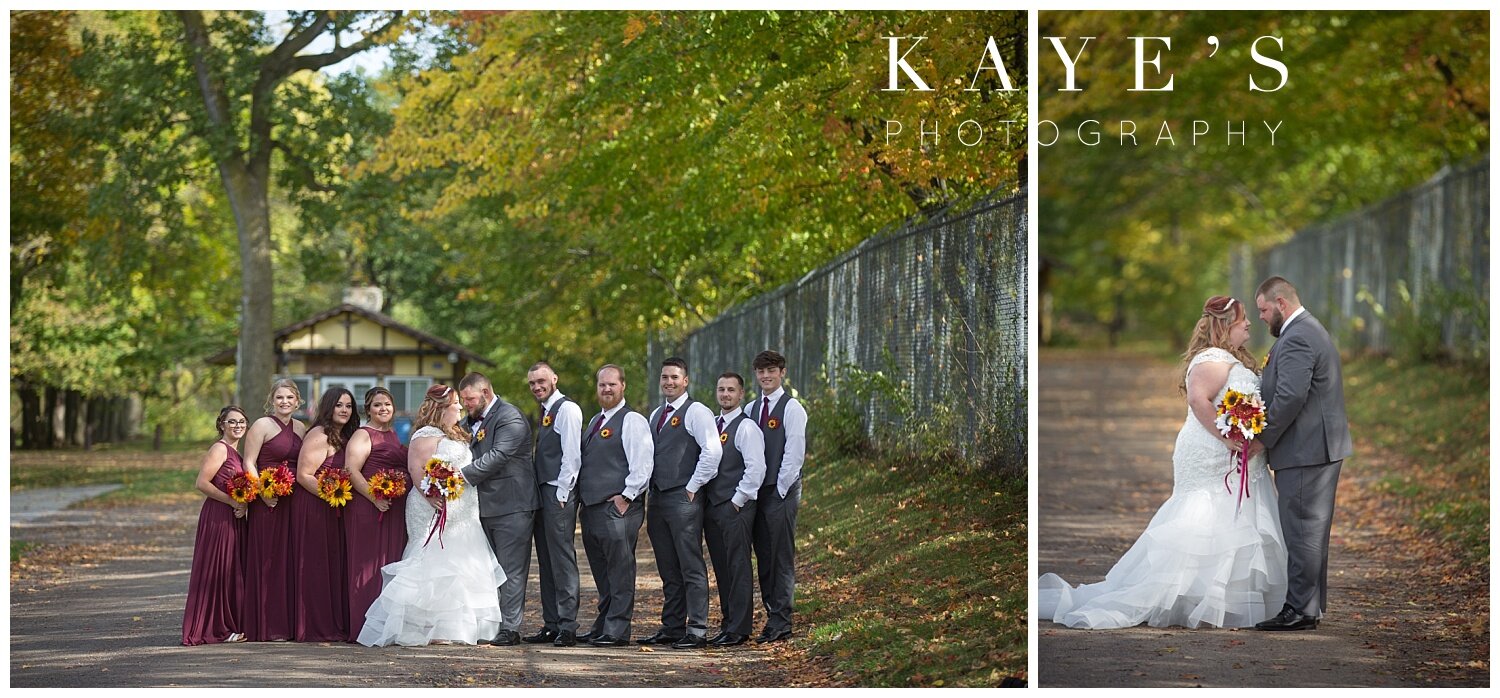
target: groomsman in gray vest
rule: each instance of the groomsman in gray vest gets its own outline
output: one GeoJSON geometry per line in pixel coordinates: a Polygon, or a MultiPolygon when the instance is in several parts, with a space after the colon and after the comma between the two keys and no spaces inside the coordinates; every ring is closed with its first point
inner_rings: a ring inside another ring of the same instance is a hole
{"type": "Polygon", "coordinates": [[[547,362],[538,362],[528,371],[527,384],[539,405],[539,427],[534,444],[533,461],[538,488],[539,508],[534,524],[533,535],[538,561],[542,611],[544,626],[540,632],[522,639],[529,644],[552,642],[558,648],[577,645],[577,614],[579,602],[579,574],[576,557],[575,532],[578,516],[578,499],[573,495],[579,471],[583,419],[580,407],[557,389],[557,375],[547,362]]]}
{"type": "Polygon", "coordinates": [[[502,616],[501,628],[489,644],[500,646],[519,645],[519,630],[531,557],[531,532],[538,503],[534,470],[530,456],[531,435],[528,421],[515,406],[495,395],[488,379],[480,373],[469,373],[459,383],[459,396],[468,412],[473,462],[462,469],[463,478],[475,488],[480,507],[480,520],[506,579],[497,592],[502,616]]]}
{"type": "Polygon", "coordinates": [[[744,378],[733,371],[720,374],[716,388],[716,400],[722,411],[714,420],[724,450],[716,475],[702,492],[708,500],[704,523],[704,532],[718,585],[722,619],[721,632],[709,641],[709,645],[719,647],[737,646],[746,642],[753,628],[754,603],[751,558],[751,543],[757,495],[765,476],[765,448],[761,430],[740,408],[745,392],[744,378]]]}
{"type": "Polygon", "coordinates": [[[596,394],[602,411],[592,419],[580,446],[581,460],[577,490],[584,547],[599,596],[596,618],[590,632],[578,638],[595,646],[624,646],[630,643],[636,580],[636,546],[644,515],[644,491],[652,477],[654,448],[647,418],[629,409],[624,402],[625,381],[621,367],[608,363],[596,373],[596,394]]]}
{"type": "Polygon", "coordinates": [[[668,645],[676,649],[701,648],[707,646],[708,583],[703,551],[704,501],[696,494],[716,475],[722,450],[712,412],[687,394],[689,379],[686,361],[674,356],[662,361],[659,384],[666,401],[652,412],[648,422],[653,425],[654,467],[647,505],[647,530],[653,547],[664,592],[661,628],[653,635],[636,641],[645,645],[668,645]]]}
{"type": "Polygon", "coordinates": [[[1288,588],[1286,602],[1280,614],[1256,625],[1257,630],[1314,630],[1327,606],[1327,562],[1336,488],[1343,460],[1353,453],[1345,410],[1340,357],[1323,325],[1302,307],[1296,289],[1282,277],[1272,276],[1259,286],[1255,300],[1261,317],[1276,338],[1263,371],[1261,389],[1266,408],[1267,426],[1251,445],[1252,451],[1267,450],[1269,466],[1274,470],[1280,516],[1288,552],[1288,588]]]}
{"type": "Polygon", "coordinates": [[[795,578],[795,525],[801,490],[800,481],[806,446],[807,415],[800,402],[785,392],[786,358],[777,352],[768,350],[757,355],[751,363],[763,396],[746,409],[763,432],[767,473],[757,498],[753,537],[762,600],[768,615],[766,626],[756,639],[757,643],[777,642],[791,637],[795,578]]]}

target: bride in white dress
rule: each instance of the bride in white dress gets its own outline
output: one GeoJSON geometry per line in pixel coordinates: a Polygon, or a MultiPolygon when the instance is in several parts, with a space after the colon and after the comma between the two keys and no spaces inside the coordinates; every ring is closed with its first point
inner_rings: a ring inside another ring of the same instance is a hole
{"type": "Polygon", "coordinates": [[[1154,516],[1143,534],[1099,583],[1072,587],[1055,573],[1043,574],[1038,583],[1039,617],[1074,628],[1126,628],[1144,623],[1154,627],[1249,627],[1274,615],[1283,605],[1287,584],[1287,556],[1273,487],[1263,452],[1250,460],[1249,495],[1236,512],[1240,484],[1238,474],[1225,483],[1234,446],[1215,429],[1216,408],[1229,388],[1248,394],[1259,390],[1260,379],[1245,348],[1250,328],[1243,304],[1232,298],[1216,296],[1207,301],[1186,353],[1182,389],[1188,397],[1188,415],[1176,441],[1173,457],[1174,491],[1154,516]]]}
{"type": "Polygon", "coordinates": [[[476,644],[497,634],[502,619],[496,590],[506,578],[480,525],[476,490],[467,485],[458,499],[448,502],[448,513],[444,531],[427,539],[440,505],[438,500],[430,501],[416,491],[426,464],[434,454],[449,462],[456,472],[472,460],[466,434],[457,425],[461,409],[454,389],[436,384],[429,390],[416,416],[409,451],[408,469],[412,478],[406,505],[407,544],[401,560],[382,567],[382,593],[369,609],[358,642],[369,647],[396,644],[406,646],[446,643],[476,644]]]}

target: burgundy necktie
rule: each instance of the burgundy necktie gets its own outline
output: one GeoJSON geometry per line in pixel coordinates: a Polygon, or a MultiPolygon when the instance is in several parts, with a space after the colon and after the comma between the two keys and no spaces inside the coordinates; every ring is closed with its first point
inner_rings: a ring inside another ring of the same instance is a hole
{"type": "Polygon", "coordinates": [[[716,418],[717,427],[718,431],[722,434],[724,430],[724,417],[720,416],[716,418]]]}
{"type": "Polygon", "coordinates": [[[547,413],[547,409],[544,403],[540,407],[539,424],[545,421],[547,413]]]}
{"type": "Polygon", "coordinates": [[[763,428],[765,428],[767,424],[769,411],[770,409],[768,396],[763,398],[763,403],[760,415],[759,425],[763,428]]]}
{"type": "Polygon", "coordinates": [[[595,434],[597,434],[602,424],[604,417],[603,413],[602,413],[596,417],[593,424],[587,440],[591,440],[595,434]]]}
{"type": "Polygon", "coordinates": [[[673,409],[672,405],[667,405],[662,410],[656,426],[656,431],[660,431],[665,423],[669,414],[673,409]]]}

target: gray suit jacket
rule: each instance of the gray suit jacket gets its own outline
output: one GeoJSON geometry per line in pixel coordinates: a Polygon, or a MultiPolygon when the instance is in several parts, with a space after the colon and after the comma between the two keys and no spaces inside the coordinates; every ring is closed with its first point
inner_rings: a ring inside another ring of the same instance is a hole
{"type": "Polygon", "coordinates": [[[483,439],[470,441],[473,462],[462,469],[462,475],[476,490],[482,517],[498,516],[520,512],[534,511],[539,508],[534,470],[531,455],[531,434],[529,422],[516,407],[501,398],[497,398],[495,405],[483,419],[483,439]]]}
{"type": "Polygon", "coordinates": [[[1327,332],[1316,318],[1305,312],[1285,327],[1272,348],[1262,379],[1262,393],[1266,406],[1267,424],[1259,436],[1266,448],[1270,466],[1275,469],[1322,465],[1346,459],[1353,451],[1345,410],[1340,357],[1327,332]]]}

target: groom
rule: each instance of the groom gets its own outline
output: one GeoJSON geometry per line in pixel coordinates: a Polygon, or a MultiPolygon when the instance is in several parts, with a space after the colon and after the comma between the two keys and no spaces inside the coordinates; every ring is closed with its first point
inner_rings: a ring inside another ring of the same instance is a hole
{"type": "Polygon", "coordinates": [[[1353,452],[1345,411],[1340,356],[1323,326],[1301,306],[1296,289],[1285,279],[1274,275],[1260,284],[1255,299],[1259,314],[1276,340],[1268,356],[1261,383],[1267,418],[1266,427],[1251,446],[1253,453],[1264,447],[1275,476],[1278,506],[1288,552],[1288,590],[1285,604],[1279,615],[1255,625],[1258,630],[1292,630],[1315,629],[1326,607],[1328,549],[1336,490],[1342,461],[1353,452]]]}
{"type": "Polygon", "coordinates": [[[506,578],[498,591],[502,627],[489,644],[503,646],[520,644],[519,630],[530,563],[533,519],[538,506],[538,495],[531,453],[531,435],[529,422],[514,405],[496,396],[488,379],[480,373],[469,373],[459,383],[459,396],[469,414],[473,462],[462,470],[463,478],[475,487],[480,509],[480,521],[506,578]]]}

